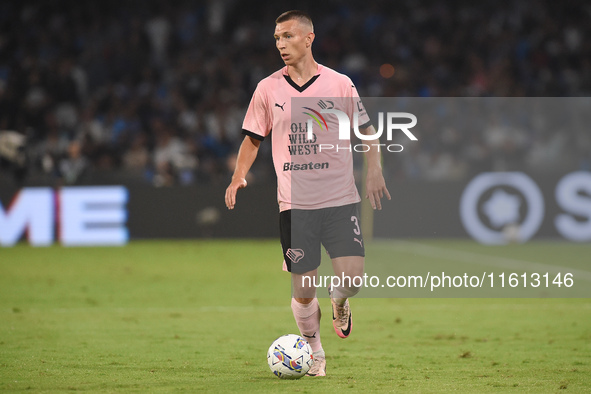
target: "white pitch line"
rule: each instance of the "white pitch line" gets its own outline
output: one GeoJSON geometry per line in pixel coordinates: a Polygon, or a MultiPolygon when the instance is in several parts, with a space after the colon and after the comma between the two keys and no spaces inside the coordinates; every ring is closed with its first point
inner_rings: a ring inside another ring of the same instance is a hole
{"type": "MultiPolygon", "coordinates": [[[[160,308],[149,307],[145,308],[135,307],[103,307],[98,306],[88,307],[56,308],[41,309],[37,308],[24,308],[22,313],[62,313],[66,314],[73,313],[95,313],[98,311],[102,312],[128,314],[131,313],[145,313],[175,315],[177,314],[182,315],[196,313],[218,312],[225,313],[254,313],[259,312],[266,313],[291,311],[289,304],[291,298],[287,298],[286,306],[237,306],[227,306],[223,305],[217,306],[197,306],[190,308],[177,309],[164,307],[160,308]]],[[[3,313],[15,314],[11,309],[0,310],[3,313]]]]}
{"type": "Polygon", "coordinates": [[[531,271],[540,273],[545,272],[557,273],[566,271],[572,273],[575,278],[585,280],[591,282],[591,272],[567,267],[515,259],[495,256],[472,252],[455,250],[420,243],[401,240],[397,240],[392,242],[395,247],[402,250],[424,256],[455,261],[459,261],[472,264],[486,266],[492,266],[515,270],[531,271]]]}
{"type": "Polygon", "coordinates": [[[278,312],[291,311],[289,304],[289,298],[286,305],[286,306],[279,307],[263,306],[258,307],[250,306],[203,306],[196,308],[200,312],[231,312],[233,313],[238,312],[242,313],[263,312],[278,312]]]}
{"type": "MultiPolygon", "coordinates": [[[[291,309],[288,305],[284,307],[270,306],[259,306],[255,307],[243,306],[201,306],[187,309],[153,308],[102,308],[98,307],[78,308],[59,308],[42,310],[38,309],[26,309],[21,313],[28,314],[36,313],[55,314],[105,313],[116,314],[134,314],[130,317],[143,317],[134,315],[157,314],[169,315],[178,313],[179,317],[191,317],[199,313],[209,312],[228,313],[248,313],[259,312],[266,313],[277,312],[291,314],[291,309]]],[[[473,306],[458,302],[451,300],[445,303],[429,304],[406,303],[390,305],[375,305],[364,303],[361,307],[364,312],[383,311],[403,312],[410,309],[414,311],[418,310],[425,311],[446,309],[451,310],[464,310],[473,306]]],[[[506,302],[494,303],[477,304],[478,309],[503,310],[509,309],[514,310],[532,310],[532,308],[553,307],[547,304],[541,305],[528,302],[507,304],[506,302]]],[[[560,304],[561,310],[571,310],[581,311],[591,310],[591,303],[578,303],[570,304],[566,302],[560,304]]],[[[9,309],[0,310],[0,314],[14,315],[13,311],[9,309]]],[[[379,300],[379,298],[366,298],[357,296],[356,298],[367,300],[379,300]]],[[[328,301],[324,298],[318,301],[327,305],[328,301]]]]}

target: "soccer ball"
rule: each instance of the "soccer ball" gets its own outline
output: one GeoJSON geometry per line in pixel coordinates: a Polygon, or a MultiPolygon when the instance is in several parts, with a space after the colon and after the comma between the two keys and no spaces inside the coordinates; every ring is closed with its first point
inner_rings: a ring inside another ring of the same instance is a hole
{"type": "Polygon", "coordinates": [[[292,334],[288,334],[280,337],[271,344],[267,353],[267,359],[269,367],[274,374],[281,379],[298,379],[304,376],[309,370],[313,363],[313,353],[311,348],[307,341],[298,335],[292,334]]]}

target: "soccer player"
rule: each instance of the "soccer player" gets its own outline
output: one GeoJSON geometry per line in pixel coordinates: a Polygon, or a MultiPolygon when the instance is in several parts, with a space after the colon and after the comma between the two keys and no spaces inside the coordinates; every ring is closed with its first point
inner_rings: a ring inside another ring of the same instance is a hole
{"type": "MultiPolygon", "coordinates": [[[[286,66],[259,82],[251,100],[243,124],[244,139],[240,147],[234,173],[225,195],[225,203],[229,210],[235,208],[237,191],[247,186],[245,178],[256,157],[260,143],[272,131],[272,152],[274,165],[278,180],[278,200],[280,211],[280,237],[287,270],[291,272],[293,292],[291,306],[299,330],[312,346],[315,362],[308,374],[314,376],[326,376],[326,361],[320,338],[320,310],[315,288],[307,278],[315,278],[321,258],[322,244],[331,258],[335,276],[352,278],[363,275],[365,251],[359,221],[359,207],[360,197],[355,184],[350,140],[340,140],[337,116],[321,111],[332,108],[345,112],[353,122],[355,111],[358,115],[359,131],[364,134],[376,134],[361,103],[356,88],[348,77],[318,63],[314,59],[311,48],[315,37],[312,20],[306,13],[296,10],[283,13],[276,20],[274,37],[278,51],[286,66]],[[310,98],[308,105],[292,107],[292,98],[310,98]],[[307,130],[313,117],[319,127],[307,130]]],[[[352,326],[352,316],[348,299],[359,291],[352,281],[343,281],[340,286],[330,289],[334,331],[342,338],[349,337],[352,326]]],[[[381,197],[390,198],[382,173],[379,150],[371,149],[365,153],[367,159],[366,196],[374,209],[381,209],[381,197]]]]}

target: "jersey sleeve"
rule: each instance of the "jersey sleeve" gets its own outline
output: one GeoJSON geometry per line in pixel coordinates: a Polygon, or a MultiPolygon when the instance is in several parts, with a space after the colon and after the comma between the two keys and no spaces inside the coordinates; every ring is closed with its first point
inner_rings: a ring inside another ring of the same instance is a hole
{"type": "Polygon", "coordinates": [[[371,122],[366,110],[363,104],[356,88],[352,82],[348,77],[347,79],[348,83],[347,92],[347,97],[351,98],[349,101],[349,115],[350,119],[353,119],[353,115],[356,111],[358,114],[358,121],[359,129],[366,128],[370,126],[371,122]]]}
{"type": "Polygon", "coordinates": [[[272,128],[272,121],[263,88],[260,83],[258,84],[253,95],[246,113],[242,128],[242,133],[258,140],[262,141],[270,132],[272,128]]]}

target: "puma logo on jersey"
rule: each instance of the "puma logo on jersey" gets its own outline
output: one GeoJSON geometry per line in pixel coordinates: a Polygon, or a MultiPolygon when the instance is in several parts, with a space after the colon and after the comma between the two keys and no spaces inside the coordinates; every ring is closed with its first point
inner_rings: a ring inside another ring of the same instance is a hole
{"type": "Polygon", "coordinates": [[[289,248],[286,253],[286,256],[294,263],[298,263],[304,256],[304,251],[301,249],[295,249],[289,248]]]}
{"type": "Polygon", "coordinates": [[[354,238],[354,242],[355,241],[359,243],[361,247],[363,247],[363,243],[362,243],[363,241],[357,238],[354,238]]]}
{"type": "Polygon", "coordinates": [[[283,108],[285,104],[285,102],[281,105],[280,105],[277,103],[275,103],[275,107],[277,107],[281,108],[284,113],[284,108],[283,108]]]}

